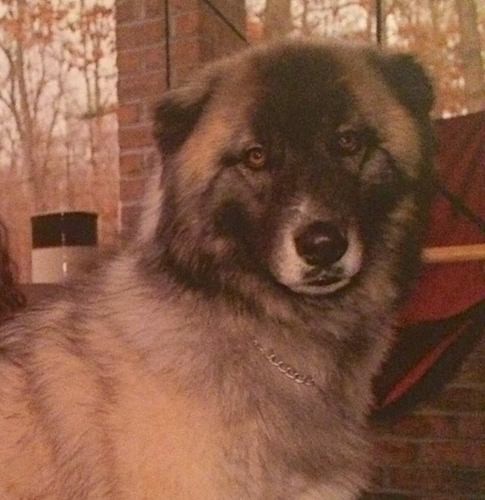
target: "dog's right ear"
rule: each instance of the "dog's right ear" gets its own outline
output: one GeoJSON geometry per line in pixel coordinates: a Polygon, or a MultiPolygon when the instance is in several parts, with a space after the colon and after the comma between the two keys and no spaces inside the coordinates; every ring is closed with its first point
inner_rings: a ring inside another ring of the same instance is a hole
{"type": "Polygon", "coordinates": [[[376,60],[376,62],[382,73],[385,79],[400,99],[411,111],[420,116],[429,114],[434,104],[434,97],[433,86],[429,76],[423,67],[411,54],[397,53],[387,55],[376,60]]]}
{"type": "Polygon", "coordinates": [[[163,97],[155,112],[155,127],[154,131],[155,137],[159,144],[162,156],[169,156],[174,154],[181,147],[196,125],[201,116],[206,105],[210,99],[214,88],[214,79],[202,78],[200,80],[186,84],[177,89],[168,91],[163,97]]]}

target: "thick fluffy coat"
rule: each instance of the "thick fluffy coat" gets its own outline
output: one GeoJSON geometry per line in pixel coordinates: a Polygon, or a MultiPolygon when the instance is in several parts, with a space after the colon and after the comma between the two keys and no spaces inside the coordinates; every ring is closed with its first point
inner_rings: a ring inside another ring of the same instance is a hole
{"type": "Polygon", "coordinates": [[[64,299],[22,315],[2,329],[0,346],[0,498],[4,499],[353,499],[368,484],[370,452],[365,435],[365,420],[372,400],[370,383],[388,347],[394,312],[419,260],[419,242],[427,205],[432,137],[428,115],[433,100],[430,85],[420,66],[409,56],[381,53],[369,48],[299,41],[247,51],[209,67],[184,86],[166,94],[156,114],[156,133],[164,158],[163,176],[153,175],[139,235],[129,249],[105,264],[85,284],[74,287],[64,299]]]}

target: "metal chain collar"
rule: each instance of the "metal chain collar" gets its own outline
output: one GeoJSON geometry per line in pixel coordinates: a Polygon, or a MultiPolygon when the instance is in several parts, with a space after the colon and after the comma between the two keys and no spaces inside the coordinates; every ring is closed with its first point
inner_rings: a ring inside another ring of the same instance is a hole
{"type": "Polygon", "coordinates": [[[280,360],[273,350],[268,350],[263,347],[255,338],[252,338],[252,343],[256,348],[270,364],[277,368],[283,374],[297,383],[308,386],[316,386],[314,379],[308,375],[303,375],[290,365],[280,360]]]}

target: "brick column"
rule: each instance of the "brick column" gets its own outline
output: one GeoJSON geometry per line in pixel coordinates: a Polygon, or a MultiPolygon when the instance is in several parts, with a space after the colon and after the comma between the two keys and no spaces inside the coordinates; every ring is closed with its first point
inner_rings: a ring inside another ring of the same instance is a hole
{"type": "Polygon", "coordinates": [[[156,150],[152,137],[151,115],[153,104],[166,88],[164,20],[163,2],[159,0],[125,0],[117,3],[117,30],[118,99],[119,107],[118,115],[119,129],[120,167],[120,200],[122,233],[126,234],[138,217],[143,189],[150,167],[156,159],[156,150]]]}

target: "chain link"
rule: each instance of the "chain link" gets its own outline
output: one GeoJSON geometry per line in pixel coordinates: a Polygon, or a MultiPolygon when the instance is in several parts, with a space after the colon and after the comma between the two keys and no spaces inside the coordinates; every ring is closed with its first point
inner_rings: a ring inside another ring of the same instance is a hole
{"type": "Polygon", "coordinates": [[[296,383],[308,386],[316,386],[314,379],[308,375],[303,375],[290,365],[280,360],[274,351],[265,349],[255,338],[252,338],[252,343],[256,348],[270,364],[278,369],[282,373],[286,376],[291,379],[296,383]]]}

